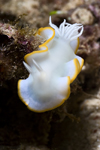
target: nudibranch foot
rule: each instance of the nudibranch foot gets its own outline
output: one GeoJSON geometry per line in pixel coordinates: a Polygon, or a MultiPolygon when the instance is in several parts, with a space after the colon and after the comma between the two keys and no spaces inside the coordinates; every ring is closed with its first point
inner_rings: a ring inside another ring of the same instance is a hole
{"type": "Polygon", "coordinates": [[[24,57],[25,61],[23,63],[25,67],[28,71],[30,76],[26,79],[18,81],[18,94],[20,98],[30,110],[37,112],[43,112],[54,109],[55,108],[63,104],[65,100],[67,100],[70,94],[70,85],[75,79],[81,70],[84,62],[82,58],[76,55],[79,45],[79,36],[82,34],[83,30],[83,26],[80,24],[74,24],[72,25],[68,23],[66,23],[66,19],[59,27],[59,28],[51,22],[51,16],[49,19],[49,23],[51,27],[40,28],[37,33],[38,35],[44,37],[45,41],[41,46],[40,44],[39,49],[38,51],[34,51],[28,54],[24,57]]]}

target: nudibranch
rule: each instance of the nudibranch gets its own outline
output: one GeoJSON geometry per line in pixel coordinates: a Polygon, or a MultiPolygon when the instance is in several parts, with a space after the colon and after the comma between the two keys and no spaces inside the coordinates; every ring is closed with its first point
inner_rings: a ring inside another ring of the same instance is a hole
{"type": "Polygon", "coordinates": [[[45,41],[41,46],[40,44],[39,49],[38,51],[34,51],[24,56],[25,62],[22,62],[29,73],[29,77],[27,79],[21,80],[18,81],[18,94],[20,98],[27,106],[30,110],[37,112],[43,112],[54,109],[55,108],[63,104],[65,100],[67,100],[70,94],[70,85],[75,79],[81,70],[84,62],[84,60],[80,57],[76,55],[79,45],[79,36],[82,34],[83,30],[83,26],[80,24],[76,24],[78,23],[72,24],[66,23],[66,20],[63,21],[59,27],[59,28],[51,22],[51,16],[49,19],[49,25],[52,27],[48,27],[40,28],[37,33],[37,34],[41,36],[45,39],[45,41]]]}

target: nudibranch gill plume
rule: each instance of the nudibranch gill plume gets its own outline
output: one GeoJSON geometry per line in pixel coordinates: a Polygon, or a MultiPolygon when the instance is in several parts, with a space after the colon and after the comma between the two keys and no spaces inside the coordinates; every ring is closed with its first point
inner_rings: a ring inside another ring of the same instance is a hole
{"type": "Polygon", "coordinates": [[[70,94],[70,85],[75,79],[81,70],[84,62],[84,60],[80,57],[76,55],[79,45],[79,36],[82,34],[83,30],[83,26],[80,24],[76,24],[78,23],[72,24],[66,23],[66,19],[60,24],[59,28],[51,22],[51,16],[49,19],[49,25],[52,27],[48,27],[40,28],[37,33],[37,34],[41,36],[46,40],[43,44],[39,46],[39,50],[38,51],[34,51],[24,56],[25,62],[22,62],[29,73],[29,77],[27,79],[21,80],[18,81],[18,94],[20,98],[27,106],[30,110],[37,112],[43,112],[54,109],[55,108],[63,104],[65,100],[67,100],[70,94]]]}

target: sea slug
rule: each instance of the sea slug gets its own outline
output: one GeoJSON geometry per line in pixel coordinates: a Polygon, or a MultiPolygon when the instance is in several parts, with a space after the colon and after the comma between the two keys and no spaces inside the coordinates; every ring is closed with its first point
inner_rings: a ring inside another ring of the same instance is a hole
{"type": "Polygon", "coordinates": [[[29,77],[27,79],[21,80],[18,81],[18,94],[20,98],[27,106],[30,110],[37,112],[43,112],[54,109],[55,108],[63,104],[65,100],[67,100],[70,94],[70,85],[75,79],[81,70],[84,62],[84,60],[80,57],[76,55],[79,45],[79,36],[82,34],[83,30],[83,26],[80,24],[76,24],[78,23],[72,24],[66,23],[66,19],[60,24],[59,28],[51,22],[51,16],[49,19],[49,24],[51,27],[40,28],[37,33],[41,36],[47,41],[43,43],[43,44],[39,46],[39,50],[38,51],[34,51],[24,56],[25,62],[22,62],[29,73],[29,77]]]}

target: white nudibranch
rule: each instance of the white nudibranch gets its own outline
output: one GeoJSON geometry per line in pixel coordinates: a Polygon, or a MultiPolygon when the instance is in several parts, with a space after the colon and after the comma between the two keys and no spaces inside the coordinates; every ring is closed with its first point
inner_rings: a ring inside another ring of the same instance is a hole
{"type": "Polygon", "coordinates": [[[75,79],[81,70],[83,65],[84,61],[80,56],[75,55],[78,49],[79,45],[79,36],[82,34],[83,30],[83,26],[80,24],[76,23],[72,25],[68,23],[66,23],[66,19],[59,27],[59,28],[51,22],[51,16],[49,19],[49,24],[51,27],[40,28],[37,33],[39,35],[46,39],[46,42],[39,46],[39,50],[38,51],[34,51],[24,56],[25,62],[22,62],[29,73],[29,77],[27,79],[21,80],[18,81],[18,94],[20,98],[27,106],[30,110],[37,112],[43,112],[54,109],[55,108],[63,104],[65,100],[67,100],[70,94],[70,85],[75,79]]]}

